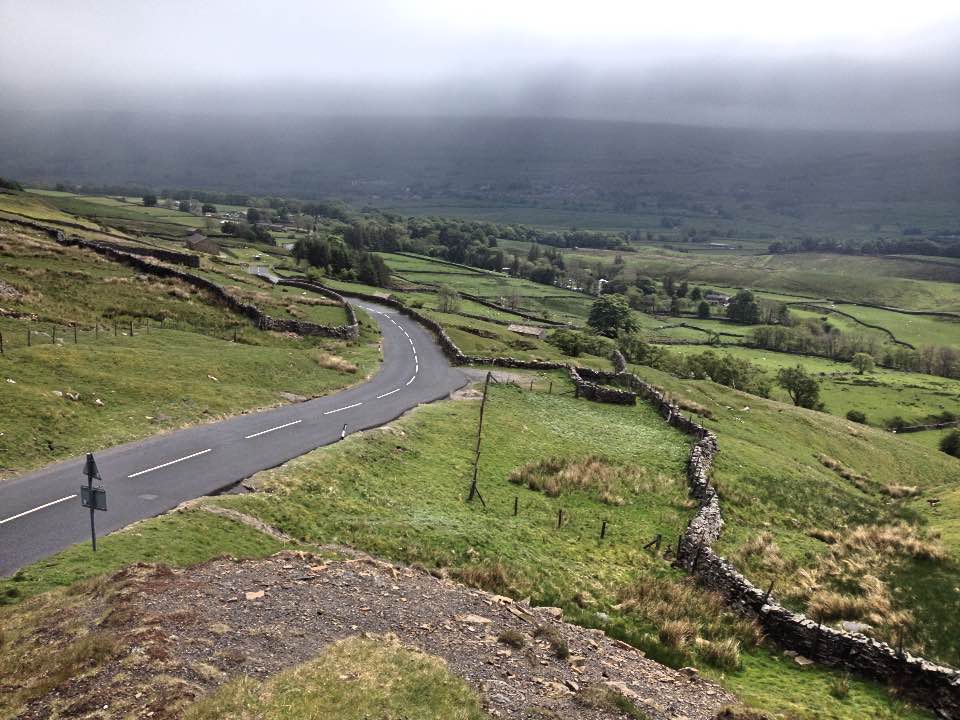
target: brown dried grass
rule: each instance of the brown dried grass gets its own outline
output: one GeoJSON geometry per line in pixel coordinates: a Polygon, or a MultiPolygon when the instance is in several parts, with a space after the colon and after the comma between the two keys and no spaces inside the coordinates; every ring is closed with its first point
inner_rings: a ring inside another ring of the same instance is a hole
{"type": "Polygon", "coordinates": [[[325,351],[317,351],[314,356],[315,363],[324,368],[352,374],[358,372],[358,367],[351,362],[343,358],[325,351]]]}
{"type": "Polygon", "coordinates": [[[592,455],[581,459],[553,457],[527,464],[514,470],[507,478],[509,482],[519,485],[526,485],[529,489],[544,493],[551,497],[557,497],[567,491],[595,492],[601,502],[611,505],[622,505],[626,503],[625,495],[649,492],[672,481],[659,475],[652,477],[649,471],[639,466],[616,465],[599,456],[592,455]]]}

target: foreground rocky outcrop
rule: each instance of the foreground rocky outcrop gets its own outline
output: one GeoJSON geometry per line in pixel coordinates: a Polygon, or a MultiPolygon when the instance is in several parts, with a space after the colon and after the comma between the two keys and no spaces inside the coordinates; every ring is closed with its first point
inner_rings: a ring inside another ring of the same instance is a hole
{"type": "Polygon", "coordinates": [[[708,720],[735,698],[692,672],[671,670],[646,658],[635,649],[601,633],[561,622],[559,609],[531,607],[410,568],[393,565],[364,556],[331,562],[306,553],[285,552],[261,561],[216,560],[184,571],[140,565],[117,573],[99,589],[88,619],[92,631],[109,633],[115,648],[112,657],[92,672],[66,682],[30,704],[20,717],[178,717],[186,705],[237,674],[265,677],[314,657],[333,641],[362,634],[391,634],[401,643],[442,658],[450,671],[475,688],[491,716],[504,718],[569,717],[593,719],[626,717],[614,706],[598,707],[585,701],[601,687],[627,698],[651,719],[708,720]]]}

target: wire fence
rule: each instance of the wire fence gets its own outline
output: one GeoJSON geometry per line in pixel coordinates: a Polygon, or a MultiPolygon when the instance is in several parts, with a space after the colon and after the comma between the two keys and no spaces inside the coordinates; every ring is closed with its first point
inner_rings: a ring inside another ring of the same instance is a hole
{"type": "Polygon", "coordinates": [[[104,319],[91,324],[72,323],[68,324],[18,320],[0,325],[0,356],[24,349],[46,345],[90,345],[111,343],[121,339],[149,335],[158,331],[169,330],[192,333],[227,341],[249,343],[256,329],[248,323],[239,322],[220,326],[206,326],[194,325],[183,321],[163,318],[159,320],[142,317],[122,317],[104,319]]]}

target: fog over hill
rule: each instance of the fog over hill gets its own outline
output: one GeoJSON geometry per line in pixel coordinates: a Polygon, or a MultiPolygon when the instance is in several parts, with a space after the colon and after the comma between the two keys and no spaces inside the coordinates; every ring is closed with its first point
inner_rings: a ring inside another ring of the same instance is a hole
{"type": "Polygon", "coordinates": [[[1,172],[33,182],[218,189],[306,197],[337,195],[357,200],[466,197],[502,202],[553,201],[602,198],[623,203],[639,195],[736,196],[778,201],[827,202],[954,200],[960,195],[960,133],[884,133],[710,128],[600,121],[529,118],[428,118],[224,117],[213,115],[167,115],[75,113],[68,116],[4,115],[0,144],[1,172]]]}
{"type": "Polygon", "coordinates": [[[629,209],[639,196],[760,197],[767,202],[933,201],[960,196],[960,6],[939,0],[903,4],[818,0],[792,4],[737,0],[723,5],[689,0],[657,6],[604,0],[577,7],[537,0],[489,0],[481,5],[360,0],[343,6],[294,0],[282,3],[172,0],[162,5],[117,0],[65,3],[42,0],[0,0],[0,26],[10,28],[0,48],[0,173],[31,182],[192,187],[313,197],[334,194],[358,200],[457,198],[484,202],[601,203],[629,209]]]}

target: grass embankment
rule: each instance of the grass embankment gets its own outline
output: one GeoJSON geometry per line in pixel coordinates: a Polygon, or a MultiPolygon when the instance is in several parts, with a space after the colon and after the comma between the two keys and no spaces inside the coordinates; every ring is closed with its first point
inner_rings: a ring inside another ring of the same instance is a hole
{"type": "Polygon", "coordinates": [[[957,666],[960,601],[956,588],[960,578],[960,502],[960,462],[884,431],[750,395],[706,381],[682,381],[643,367],[637,372],[682,400],[687,407],[706,414],[705,424],[717,431],[722,452],[716,460],[714,478],[722,499],[726,528],[717,549],[737,563],[760,587],[773,580],[782,600],[831,624],[844,620],[868,622],[879,637],[895,642],[902,626],[905,648],[957,666]]]}
{"type": "Polygon", "coordinates": [[[255,717],[265,720],[301,720],[331,718],[342,720],[364,720],[375,717],[379,720],[482,720],[489,717],[482,709],[478,695],[462,679],[451,676],[442,660],[402,646],[388,638],[351,638],[331,645],[316,659],[264,681],[243,677],[222,686],[211,696],[188,707],[184,715],[185,720],[212,720],[255,717]]]}
{"type": "MultiPolygon", "coordinates": [[[[700,591],[659,556],[641,549],[657,533],[664,534],[666,547],[685,525],[692,510],[682,473],[689,439],[662,424],[649,407],[605,406],[560,395],[562,377],[555,373],[554,395],[494,385],[487,405],[479,484],[488,508],[464,502],[470,478],[478,403],[450,401],[426,406],[388,428],[363,433],[255,477],[266,492],[209,501],[252,515],[309,544],[345,543],[399,561],[421,564],[486,589],[563,607],[569,619],[628,640],[655,657],[676,666],[694,663],[750,701],[782,718],[927,717],[891,704],[885,690],[851,679],[849,695],[842,701],[828,694],[839,676],[816,668],[801,668],[777,653],[755,646],[756,630],[726,611],[721,600],[700,591]],[[605,540],[598,539],[602,520],[609,521],[605,540]],[[562,528],[556,528],[559,509],[565,512],[562,528]],[[513,516],[514,498],[519,498],[519,515],[513,516]]],[[[149,544],[156,558],[180,562],[218,554],[216,546],[177,554],[164,546],[196,542],[180,528],[186,516],[155,519],[106,538],[94,568],[85,564],[84,550],[76,548],[24,569],[17,580],[2,583],[25,595],[131,562],[141,544],[131,534],[164,522],[149,544]]],[[[219,551],[234,554],[225,540],[219,551]]],[[[249,553],[266,551],[257,545],[249,553]]]]}
{"type": "Polygon", "coordinates": [[[360,340],[351,343],[321,338],[299,338],[258,331],[245,319],[230,312],[206,294],[177,281],[155,279],[86,251],[60,246],[43,237],[5,226],[0,248],[5,260],[0,269],[5,316],[0,321],[6,349],[0,360],[0,473],[18,472],[83,452],[246,410],[285,402],[282,393],[313,397],[360,381],[377,367],[376,325],[367,318],[360,340]],[[112,320],[120,320],[122,330],[128,319],[136,319],[135,335],[112,334],[112,320]],[[189,327],[199,332],[186,332],[156,327],[162,317],[166,326],[189,327]],[[96,334],[91,330],[98,321],[109,326],[96,334]],[[82,328],[75,343],[70,322],[82,328]],[[144,318],[153,321],[149,333],[140,323],[144,318]],[[26,347],[26,330],[32,330],[32,346],[26,347]],[[237,342],[232,342],[232,329],[237,327],[237,342]],[[54,343],[54,326],[59,326],[58,340],[54,343]]]}

